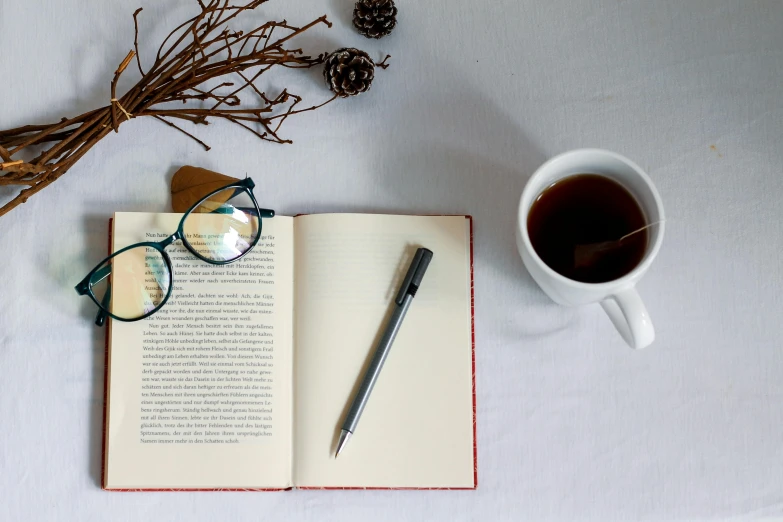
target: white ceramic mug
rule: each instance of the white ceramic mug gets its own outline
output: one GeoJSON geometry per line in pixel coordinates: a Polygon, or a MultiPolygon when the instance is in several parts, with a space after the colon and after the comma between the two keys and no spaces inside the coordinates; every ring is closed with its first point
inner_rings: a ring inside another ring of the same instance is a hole
{"type": "Polygon", "coordinates": [[[645,306],[634,286],[650,267],[661,246],[664,233],[664,210],[657,190],[645,172],[632,161],[616,153],[598,149],[578,149],[561,154],[544,163],[532,176],[523,190],[518,211],[518,223],[516,237],[518,250],[526,267],[533,278],[548,296],[561,305],[572,306],[600,302],[602,306],[623,338],[632,348],[641,349],[651,344],[655,337],[654,327],[645,306]],[[576,281],[559,274],[545,264],[534,250],[528,233],[527,222],[529,211],[536,198],[548,187],[560,179],[573,175],[586,173],[603,175],[620,183],[634,195],[645,215],[647,224],[661,222],[649,228],[647,249],[641,261],[632,271],[613,281],[595,284],[576,281]]]}

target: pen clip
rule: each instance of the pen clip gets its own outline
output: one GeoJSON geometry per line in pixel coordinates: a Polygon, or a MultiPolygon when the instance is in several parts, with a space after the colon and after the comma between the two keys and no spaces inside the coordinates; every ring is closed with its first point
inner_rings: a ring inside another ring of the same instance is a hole
{"type": "Polygon", "coordinates": [[[433,252],[425,248],[418,248],[405,277],[399,291],[395,301],[398,306],[402,306],[407,295],[415,296],[430,262],[433,256],[433,252]]]}

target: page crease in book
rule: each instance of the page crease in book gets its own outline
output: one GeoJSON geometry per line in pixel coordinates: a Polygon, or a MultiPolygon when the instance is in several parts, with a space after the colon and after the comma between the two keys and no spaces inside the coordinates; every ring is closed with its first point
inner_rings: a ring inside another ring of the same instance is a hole
{"type": "MultiPolygon", "coordinates": [[[[196,259],[178,241],[167,249],[174,269],[174,288],[167,304],[147,319],[134,322],[110,321],[107,333],[102,488],[121,491],[182,490],[389,489],[475,489],[477,482],[472,218],[468,216],[415,216],[360,214],[322,214],[264,219],[261,239],[251,253],[234,263],[217,267],[196,259]],[[394,343],[350,444],[335,460],[334,455],[341,424],[390,313],[396,293],[414,252],[421,246],[434,251],[433,260],[394,343]]],[[[171,234],[182,214],[116,213],[110,225],[110,251],[171,234]]]]}

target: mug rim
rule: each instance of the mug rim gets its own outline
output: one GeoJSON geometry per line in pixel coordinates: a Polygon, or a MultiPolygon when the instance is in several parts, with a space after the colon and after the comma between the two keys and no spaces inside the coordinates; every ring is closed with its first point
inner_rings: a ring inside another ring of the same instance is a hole
{"type": "Polygon", "coordinates": [[[632,285],[644,274],[657,256],[661,246],[665,230],[665,217],[662,201],[656,187],[648,175],[634,162],[628,158],[612,151],[596,148],[581,148],[563,152],[554,156],[539,166],[527,182],[521,195],[518,210],[518,228],[525,248],[546,275],[560,284],[579,289],[592,290],[609,290],[632,285]],[[655,242],[646,249],[644,260],[626,274],[616,279],[600,283],[587,283],[568,278],[557,272],[550,267],[541,259],[533,246],[528,233],[527,221],[529,210],[524,204],[529,197],[532,203],[537,194],[529,195],[533,190],[534,180],[551,167],[554,162],[561,161],[563,158],[582,154],[596,154],[615,159],[626,165],[642,179],[652,195],[659,218],[659,229],[655,242]]]}

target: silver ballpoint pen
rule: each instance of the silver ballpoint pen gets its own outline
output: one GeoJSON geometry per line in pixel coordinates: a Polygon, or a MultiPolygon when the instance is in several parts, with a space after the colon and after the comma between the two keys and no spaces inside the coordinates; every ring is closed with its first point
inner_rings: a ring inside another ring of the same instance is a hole
{"type": "Polygon", "coordinates": [[[336,451],[335,458],[339,455],[354,432],[374,386],[408,309],[420,285],[425,272],[434,254],[426,248],[418,248],[395,300],[395,306],[384,333],[377,346],[376,351],[350,407],[343,423],[336,451]]]}

